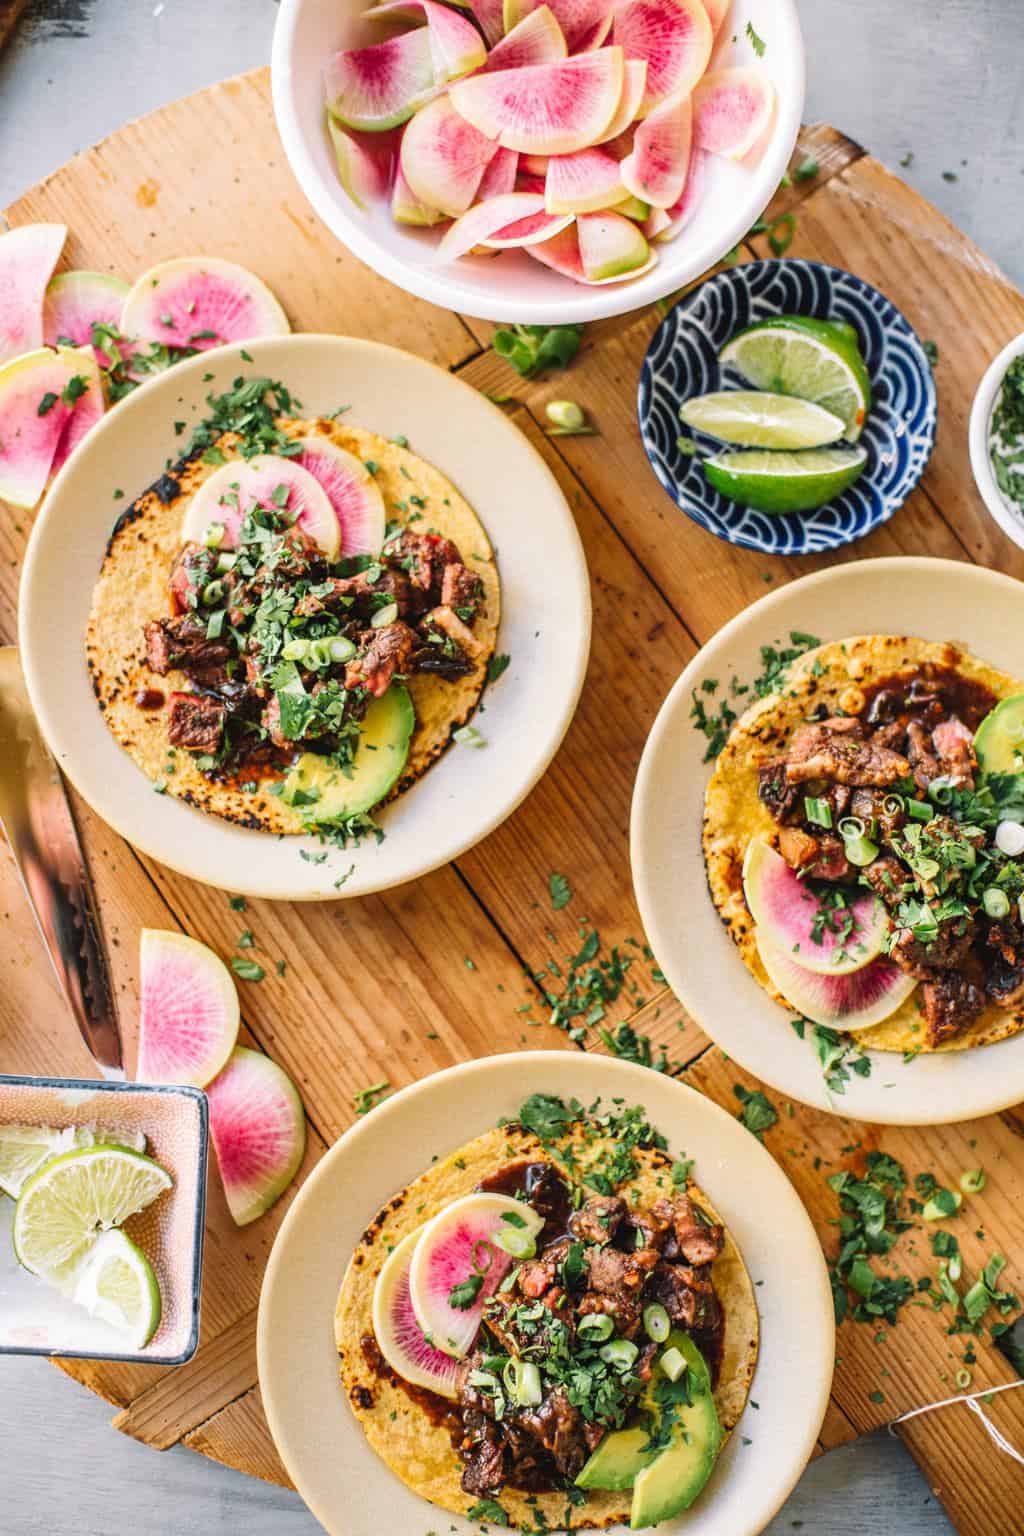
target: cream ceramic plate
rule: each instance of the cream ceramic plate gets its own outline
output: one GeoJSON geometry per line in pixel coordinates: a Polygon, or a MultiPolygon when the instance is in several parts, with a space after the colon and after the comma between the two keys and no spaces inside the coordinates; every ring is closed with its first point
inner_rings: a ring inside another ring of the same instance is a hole
{"type": "Polygon", "coordinates": [[[899,1053],[871,1053],[872,1071],[866,1079],[854,1074],[842,1098],[829,1099],[811,1042],[800,1040],[789,1026],[790,1013],[770,999],[743,965],[708,895],[701,845],[702,804],[710,770],[702,761],[707,742],[690,721],[693,693],[705,679],[718,679],[724,697],[732,676],[748,682],[761,671],[760,647],[788,642],[792,630],[831,640],[872,633],[906,634],[960,642],[981,658],[1017,677],[1024,676],[1023,587],[1008,577],[967,564],[921,558],[859,561],[801,579],[757,602],[722,629],[688,666],[664,703],[645,747],[634,792],[631,828],[631,857],[636,894],[649,941],[675,993],[704,1030],[737,1062],[783,1095],[854,1118],[889,1124],[940,1124],[995,1112],[1024,1099],[1024,1034],[985,1048],[921,1056],[906,1064],[899,1053]]]}
{"type": "Polygon", "coordinates": [[[432,1076],[386,1101],[343,1136],[319,1163],[295,1200],[275,1240],[261,1294],[258,1329],[259,1382],[269,1425],[289,1475],[329,1536],[378,1536],[382,1530],[422,1533],[438,1526],[459,1536],[479,1536],[479,1524],[436,1511],[404,1486],[371,1450],[340,1389],[332,1328],[336,1296],[347,1262],[368,1221],[386,1199],[429,1165],[432,1154],[444,1154],[511,1115],[532,1092],[641,1103],[675,1152],[695,1158],[695,1176],[730,1227],[755,1282],[761,1322],[760,1357],[747,1409],[695,1511],[660,1529],[703,1536],[756,1536],[788,1495],[813,1450],[828,1401],[834,1358],[833,1311],[826,1269],[812,1225],[791,1185],[772,1158],[740,1123],[698,1092],[642,1067],[571,1051],[518,1053],[470,1063],[432,1076]]]}
{"type": "Polygon", "coordinates": [[[590,603],[585,557],[570,511],[551,473],[523,435],[479,392],[426,361],[383,345],[331,336],[297,335],[248,344],[249,363],[235,346],[205,353],[147,384],[108,415],[62,470],[37,517],[24,566],[20,606],[20,648],[27,684],[42,730],[59,765],[93,808],[134,846],[187,876],[250,895],[297,900],[358,896],[416,878],[459,855],[501,823],[535,785],[557,749],[574,713],[589,653],[590,603]],[[485,694],[486,712],[475,721],[487,743],[483,748],[454,745],[424,777],[380,816],[386,840],[330,853],[322,864],[300,858],[300,849],[319,858],[322,846],[313,838],[283,838],[245,830],[154,792],[152,785],[115,741],[97,710],[85,663],[83,638],[93,587],[113,521],[129,500],[155,480],[188,439],[173,432],[176,419],[190,427],[206,414],[206,395],[229,387],[239,374],[283,380],[310,416],[350,406],[349,420],[389,436],[406,435],[412,447],[448,475],[477,510],[498,553],[503,613],[497,649],[512,656],[508,670],[485,694]],[[340,893],[334,883],[354,865],[340,893]]]}

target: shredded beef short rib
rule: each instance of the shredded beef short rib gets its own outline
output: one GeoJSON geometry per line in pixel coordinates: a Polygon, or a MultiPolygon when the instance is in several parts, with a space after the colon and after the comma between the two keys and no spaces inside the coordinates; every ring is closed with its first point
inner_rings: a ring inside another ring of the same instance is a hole
{"type": "Polygon", "coordinates": [[[155,620],[148,623],[144,630],[147,649],[147,662],[151,670],[163,676],[172,669],[180,669],[203,680],[213,671],[223,669],[230,655],[230,648],[225,641],[207,639],[206,625],[188,613],[176,618],[155,620]]]}
{"type": "Polygon", "coordinates": [[[929,1044],[935,1046],[963,1032],[982,1012],[986,1001],[984,991],[971,976],[962,971],[939,972],[933,979],[925,981],[921,988],[921,1003],[929,1044]]]}
{"type": "Polygon", "coordinates": [[[227,711],[226,705],[219,700],[205,695],[176,692],[171,694],[169,702],[168,738],[171,745],[205,753],[216,753],[221,745],[227,711]]]}
{"type": "Polygon", "coordinates": [[[852,876],[852,868],[846,856],[842,839],[833,834],[812,835],[796,827],[785,826],[779,832],[779,846],[782,856],[791,867],[806,877],[827,881],[845,881],[852,876]]]}
{"type": "Polygon", "coordinates": [[[398,621],[369,632],[366,650],[352,661],[347,668],[345,683],[347,689],[364,688],[375,697],[381,697],[387,690],[396,674],[405,673],[416,645],[416,635],[404,622],[398,621]]]}
{"type": "Polygon", "coordinates": [[[851,786],[888,787],[907,775],[910,768],[906,758],[865,738],[861,722],[855,717],[838,717],[802,726],[795,732],[789,747],[782,759],[786,779],[789,784],[802,784],[815,780],[828,780],[851,786]]]}

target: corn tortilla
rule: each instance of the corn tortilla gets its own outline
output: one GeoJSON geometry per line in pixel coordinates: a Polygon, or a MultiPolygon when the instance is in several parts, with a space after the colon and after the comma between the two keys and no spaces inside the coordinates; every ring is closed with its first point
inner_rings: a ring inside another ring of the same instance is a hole
{"type": "MultiPolygon", "coordinates": [[[[133,702],[139,690],[156,689],[166,695],[191,686],[184,672],[156,676],[148,667],[143,628],[149,620],[169,615],[168,575],[181,541],[181,524],[189,498],[220,466],[194,456],[167,473],[128,508],[114,529],[94,592],[86,634],[86,658],[99,707],[116,739],[150,780],[165,784],[165,792],[195,807],[252,829],[288,835],[309,832],[309,824],[299,811],[268,791],[266,779],[251,793],[232,781],[221,783],[206,778],[186,749],[169,754],[166,710],[143,711],[133,702]]],[[[417,717],[405,768],[387,800],[395,798],[421,777],[450,744],[452,732],[469,721],[482,693],[500,622],[500,589],[494,553],[484,527],[468,502],[442,473],[413,451],[367,430],[325,417],[310,421],[281,419],[277,424],[289,437],[325,437],[365,462],[376,462],[375,482],[383,495],[389,521],[421,531],[434,530],[453,541],[485,589],[482,607],[472,629],[480,647],[470,674],[451,681],[430,673],[415,673],[407,683],[417,717]]],[[[216,443],[227,460],[240,458],[234,434],[225,434],[216,443]]]]}

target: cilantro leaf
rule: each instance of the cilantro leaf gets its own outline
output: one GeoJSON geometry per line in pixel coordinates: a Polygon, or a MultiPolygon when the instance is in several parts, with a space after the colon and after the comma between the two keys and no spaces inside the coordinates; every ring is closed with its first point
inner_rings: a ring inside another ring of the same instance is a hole
{"type": "Polygon", "coordinates": [[[549,368],[565,368],[574,358],[579,347],[584,327],[576,324],[550,326],[518,324],[510,328],[498,330],[493,337],[493,350],[504,359],[523,377],[531,377],[549,368]]]}
{"type": "Polygon", "coordinates": [[[549,889],[551,900],[552,910],[558,911],[564,908],[572,898],[572,890],[568,879],[563,875],[553,871],[549,877],[549,889]]]}

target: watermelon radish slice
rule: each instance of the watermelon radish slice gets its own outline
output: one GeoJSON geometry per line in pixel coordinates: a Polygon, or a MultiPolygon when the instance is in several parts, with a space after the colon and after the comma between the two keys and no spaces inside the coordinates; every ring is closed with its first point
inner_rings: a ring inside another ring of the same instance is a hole
{"type": "MultiPolygon", "coordinates": [[[[646,60],[626,59],[624,67],[625,75],[621,97],[614,116],[599,141],[608,146],[628,129],[637,117],[645,92],[648,66],[646,60]]],[[[616,158],[623,159],[625,154],[617,154],[616,158]]]]}
{"type": "Polygon", "coordinates": [[[385,0],[364,13],[366,19],[426,21],[435,84],[441,85],[481,67],[486,60],[486,47],[476,27],[456,10],[432,0],[385,0]]]}
{"type": "Polygon", "coordinates": [[[681,198],[667,212],[669,221],[655,237],[660,241],[667,241],[676,237],[691,221],[700,206],[706,189],[710,158],[705,151],[692,146],[687,178],[681,198]]]}
{"type": "Polygon", "coordinates": [[[477,1334],[486,1300],[492,1295],[514,1260],[495,1240],[502,1231],[535,1237],[543,1225],[543,1218],[530,1207],[507,1196],[493,1193],[474,1193],[456,1200],[425,1224],[412,1253],[409,1275],[410,1296],[415,1316],[423,1333],[446,1353],[458,1359],[467,1355],[477,1334]],[[453,1289],[477,1275],[483,1280],[471,1305],[456,1308],[449,1299],[453,1289]]]}
{"type": "Polygon", "coordinates": [[[568,154],[592,144],[606,132],[621,98],[624,75],[622,48],[612,47],[546,64],[480,74],[456,83],[451,89],[452,106],[480,131],[508,148],[528,154],[568,154]]]}
{"type": "Polygon", "coordinates": [[[488,47],[493,48],[499,43],[505,31],[503,15],[503,0],[469,0],[469,8],[481,29],[488,47]]]}
{"type": "Polygon", "coordinates": [[[682,195],[686,181],[691,151],[692,127],[692,111],[689,98],[671,97],[654,108],[637,126],[631,151],[619,167],[623,184],[632,195],[660,209],[666,209],[676,203],[682,195]]]}
{"type": "Polygon", "coordinates": [[[139,1041],[136,1080],[149,1083],[167,1083],[204,1088],[221,1071],[235,1046],[239,1025],[239,1007],[234,981],[222,961],[203,944],[178,932],[142,929],[140,952],[140,1002],[139,1041]]]}
{"type": "Polygon", "coordinates": [[[774,85],[760,70],[750,67],[734,67],[709,72],[694,91],[694,144],[701,149],[733,160],[742,160],[760,143],[771,123],[775,112],[776,96],[774,85]]]}
{"type": "Polygon", "coordinates": [[[553,270],[580,283],[585,282],[576,227],[574,223],[558,234],[541,243],[526,247],[526,254],[553,270]]]}
{"type": "Polygon", "coordinates": [[[652,212],[650,205],[634,196],[630,195],[614,206],[616,212],[638,223],[645,224],[652,212]]]}
{"type": "Polygon", "coordinates": [[[212,525],[220,525],[223,530],[217,547],[227,550],[236,546],[244,515],[256,506],[291,515],[293,522],[320,546],[329,562],[338,558],[341,536],[339,521],[327,493],[315,477],[292,459],[273,455],[257,455],[250,459],[233,461],[219,468],[193,495],[186,508],[181,531],[182,541],[203,543],[212,525]]]}
{"type": "Polygon", "coordinates": [[[45,489],[60,439],[71,418],[79,388],[75,380],[85,377],[76,352],[71,349],[52,350],[42,347],[0,366],[0,499],[25,509],[35,506],[45,489]]]}
{"type": "Polygon", "coordinates": [[[805,970],[828,975],[846,974],[863,968],[881,953],[883,939],[890,926],[883,906],[869,890],[859,890],[847,909],[823,909],[818,896],[805,880],[801,880],[782,856],[760,838],[750,840],[743,864],[743,889],[747,904],[756,924],[776,948],[789,955],[805,970]],[[831,911],[836,912],[830,923],[821,919],[831,911]]]}
{"type": "Polygon", "coordinates": [[[276,298],[258,277],[235,263],[216,258],[186,257],[165,261],[148,270],[136,282],[125,299],[120,328],[123,333],[138,340],[203,351],[219,345],[290,333],[289,321],[276,298]]]}
{"type": "Polygon", "coordinates": [[[598,283],[630,275],[649,264],[651,255],[647,240],[637,225],[614,211],[581,214],[576,222],[584,279],[590,283],[598,283]]]}
{"type": "Polygon", "coordinates": [[[339,52],[328,61],[323,78],[329,113],[346,127],[376,132],[392,128],[409,119],[418,105],[427,99],[436,87],[434,64],[429,29],[417,29],[364,48],[339,52]]]}
{"type": "MultiPolygon", "coordinates": [[[[547,0],[571,53],[582,51],[583,46],[594,48],[607,37],[611,27],[612,7],[607,0],[547,0]]],[[[503,0],[503,17],[505,33],[509,35],[527,16],[539,9],[538,0],[503,0]]]]}
{"type": "Polygon", "coordinates": [[[468,211],[476,196],[484,171],[498,149],[494,139],[481,133],[455,109],[448,95],[437,98],[419,111],[408,126],[402,140],[400,164],[405,179],[417,199],[454,219],[468,211]]]}
{"type": "MultiPolygon", "coordinates": [[[[57,274],[48,284],[43,303],[43,340],[48,346],[71,345],[78,347],[92,344],[93,336],[92,327],[95,323],[118,330],[125,298],[131,286],[123,279],[108,273],[77,270],[57,274]]],[[[97,351],[97,361],[102,367],[108,360],[97,351]]]]}
{"type": "Polygon", "coordinates": [[[460,1368],[457,1361],[428,1343],[416,1319],[410,1296],[409,1276],[412,1254],[423,1228],[419,1228],[404,1239],[389,1254],[376,1281],[372,1307],[373,1332],[382,1355],[390,1367],[406,1381],[452,1399],[457,1397],[457,1380],[460,1368]]]}
{"type": "Polygon", "coordinates": [[[881,956],[855,972],[839,975],[825,975],[809,971],[772,943],[759,927],[755,934],[758,952],[769,978],[791,1007],[809,1021],[829,1028],[852,1033],[882,1022],[906,1001],[917,985],[917,980],[881,956]]]}
{"type": "Polygon", "coordinates": [[[74,349],[66,349],[65,355],[76,359],[75,368],[76,377],[84,381],[85,389],[75,401],[69,417],[59,437],[50,470],[51,476],[55,476],[78,445],[103,416],[105,409],[105,400],[100,369],[91,345],[87,344],[74,349]]]}
{"type": "Polygon", "coordinates": [[[488,56],[484,67],[486,71],[509,69],[546,63],[565,57],[568,51],[565,37],[549,5],[543,4],[522,18],[494,48],[488,56]]]}
{"type": "Polygon", "coordinates": [[[396,169],[394,183],[391,195],[391,216],[398,222],[420,227],[429,227],[444,221],[445,215],[438,210],[429,207],[414,195],[399,165],[396,169]]]}
{"type": "Polygon", "coordinates": [[[267,1211],[292,1182],[304,1156],[306,1136],[305,1119],[301,1098],[287,1074],[263,1053],[237,1046],[223,1069],[207,1088],[211,1136],[230,1213],[237,1226],[248,1225],[267,1211]]]}
{"type": "Polygon", "coordinates": [[[643,228],[645,236],[649,242],[658,238],[664,231],[668,229],[672,222],[667,211],[659,208],[652,208],[643,223],[643,228]]]}
{"type": "Polygon", "coordinates": [[[702,0],[629,0],[615,12],[612,36],[628,58],[648,61],[645,91],[639,113],[643,117],[658,103],[673,95],[683,96],[692,91],[707,69],[713,42],[712,28],[702,0]]]}
{"type": "Polygon", "coordinates": [[[549,160],[545,184],[545,207],[549,213],[581,213],[608,208],[620,201],[628,194],[620,172],[620,165],[610,154],[598,148],[590,148],[565,156],[554,156],[549,160]]]}
{"type": "Polygon", "coordinates": [[[451,262],[481,244],[499,248],[533,244],[551,236],[571,222],[571,216],[553,217],[545,213],[543,196],[538,193],[512,192],[475,205],[448,229],[435,254],[439,262],[451,262]]]}
{"type": "Polygon", "coordinates": [[[327,127],[334,151],[339,180],[344,190],[357,207],[365,212],[370,201],[385,192],[387,179],[382,165],[355,133],[344,129],[327,113],[327,127]]]}
{"type": "Polygon", "coordinates": [[[37,349],[43,344],[43,317],[44,295],[66,240],[67,230],[65,225],[40,223],[16,227],[0,235],[0,365],[37,349]]]}
{"type": "Polygon", "coordinates": [[[517,152],[499,147],[483,174],[477,195],[479,201],[486,201],[494,197],[504,195],[515,189],[520,158],[517,152]]]}
{"type": "Polygon", "coordinates": [[[315,478],[326,493],[336,515],[340,531],[340,556],[378,555],[384,542],[386,514],[383,496],[363,462],[325,437],[307,437],[300,439],[302,453],[288,462],[296,464],[315,478]]]}

